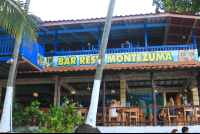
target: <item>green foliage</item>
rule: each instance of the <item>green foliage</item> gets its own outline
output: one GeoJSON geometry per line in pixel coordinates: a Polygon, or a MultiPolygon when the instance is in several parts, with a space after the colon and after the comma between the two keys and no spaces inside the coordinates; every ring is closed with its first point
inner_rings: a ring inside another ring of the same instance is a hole
{"type": "MultiPolygon", "coordinates": [[[[35,16],[27,13],[26,6],[27,6],[23,1],[17,0],[0,0],[0,6],[1,8],[0,13],[1,27],[10,35],[14,37],[22,37],[22,33],[23,35],[24,33],[25,39],[29,39],[30,42],[33,38],[34,39],[36,43],[37,36],[37,32],[38,28],[36,21],[40,20],[35,16]]],[[[25,41],[26,43],[26,40],[25,41]]]]}
{"type": "Polygon", "coordinates": [[[19,102],[18,104],[16,99],[17,98],[15,98],[13,106],[13,107],[12,122],[14,126],[19,126],[24,125],[24,123],[25,117],[23,113],[23,107],[19,102]]]}
{"type": "Polygon", "coordinates": [[[155,4],[156,8],[156,13],[160,13],[159,9],[160,10],[164,10],[164,12],[168,12],[172,11],[177,12],[175,11],[186,13],[192,13],[194,14],[200,12],[200,1],[198,0],[153,0],[153,7],[155,4]]]}
{"type": "Polygon", "coordinates": [[[77,109],[74,109],[74,104],[70,104],[68,107],[58,108],[56,106],[51,108],[48,112],[48,116],[44,124],[44,129],[43,129],[38,132],[43,133],[73,133],[74,131],[74,126],[79,125],[83,124],[82,123],[80,116],[77,115],[77,109]]]}
{"type": "Polygon", "coordinates": [[[38,109],[41,103],[36,100],[37,101],[33,101],[29,106],[25,108],[25,111],[23,113],[25,117],[25,119],[24,117],[26,125],[31,125],[31,123],[33,120],[35,118],[40,121],[39,126],[42,126],[44,121],[46,120],[47,116],[47,114],[43,113],[44,112],[38,109]]]}

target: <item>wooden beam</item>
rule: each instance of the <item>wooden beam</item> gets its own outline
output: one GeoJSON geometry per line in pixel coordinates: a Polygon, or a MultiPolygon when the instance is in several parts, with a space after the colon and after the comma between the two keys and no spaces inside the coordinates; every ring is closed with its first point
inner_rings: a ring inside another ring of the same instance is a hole
{"type": "Polygon", "coordinates": [[[68,84],[66,83],[61,83],[61,87],[62,87],[66,90],[70,92],[73,91],[77,92],[75,93],[79,92],[68,84]]]}
{"type": "Polygon", "coordinates": [[[167,45],[168,37],[170,24],[171,18],[169,15],[168,19],[167,26],[166,24],[164,37],[163,45],[167,45]]]}

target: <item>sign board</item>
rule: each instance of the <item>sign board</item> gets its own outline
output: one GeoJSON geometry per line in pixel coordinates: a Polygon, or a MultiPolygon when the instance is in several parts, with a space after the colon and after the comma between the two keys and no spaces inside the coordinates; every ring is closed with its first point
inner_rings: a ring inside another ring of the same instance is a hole
{"type": "MultiPolygon", "coordinates": [[[[144,52],[140,52],[122,53],[118,53],[106,54],[105,57],[104,65],[115,64],[121,64],[140,63],[145,63],[164,62],[170,62],[189,61],[198,61],[198,55],[197,50],[193,49],[191,50],[182,50],[164,51],[144,52]]],[[[73,55],[69,56],[63,56],[45,57],[44,60],[45,65],[43,62],[43,57],[41,57],[41,62],[43,66],[43,68],[47,67],[58,67],[77,66],[82,66],[97,65],[97,63],[98,55],[73,55]]]]}

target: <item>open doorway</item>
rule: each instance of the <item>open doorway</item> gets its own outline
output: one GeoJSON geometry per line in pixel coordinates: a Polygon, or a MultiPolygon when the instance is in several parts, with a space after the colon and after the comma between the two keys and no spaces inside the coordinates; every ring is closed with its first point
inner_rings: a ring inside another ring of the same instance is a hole
{"type": "Polygon", "coordinates": [[[170,97],[172,97],[175,102],[176,95],[178,95],[178,92],[169,92],[171,93],[166,93],[166,100],[167,98],[166,102],[168,103],[170,97]]]}

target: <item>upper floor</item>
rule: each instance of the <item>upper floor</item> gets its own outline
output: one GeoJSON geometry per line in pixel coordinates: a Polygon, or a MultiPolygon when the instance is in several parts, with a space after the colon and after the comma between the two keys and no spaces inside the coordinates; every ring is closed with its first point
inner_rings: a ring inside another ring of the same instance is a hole
{"type": "MultiPolygon", "coordinates": [[[[171,62],[181,62],[187,64],[198,64],[199,59],[198,54],[198,45],[200,45],[200,29],[199,16],[197,15],[178,13],[163,13],[159,14],[132,15],[126,16],[115,16],[113,19],[110,31],[105,58],[105,64],[125,64],[134,63],[140,65],[137,63],[155,63],[162,62],[162,65],[167,65],[171,62]]],[[[38,33],[38,43],[31,46],[32,52],[27,51],[30,47],[23,45],[20,50],[20,54],[27,57],[27,59],[40,68],[57,67],[84,66],[97,65],[97,60],[106,18],[91,18],[93,19],[79,20],[74,20],[52,21],[44,22],[39,26],[40,30],[38,33]],[[35,50],[38,45],[40,49],[35,50]]],[[[0,56],[4,55],[12,55],[14,39],[10,38],[0,38],[0,56]]]]}

